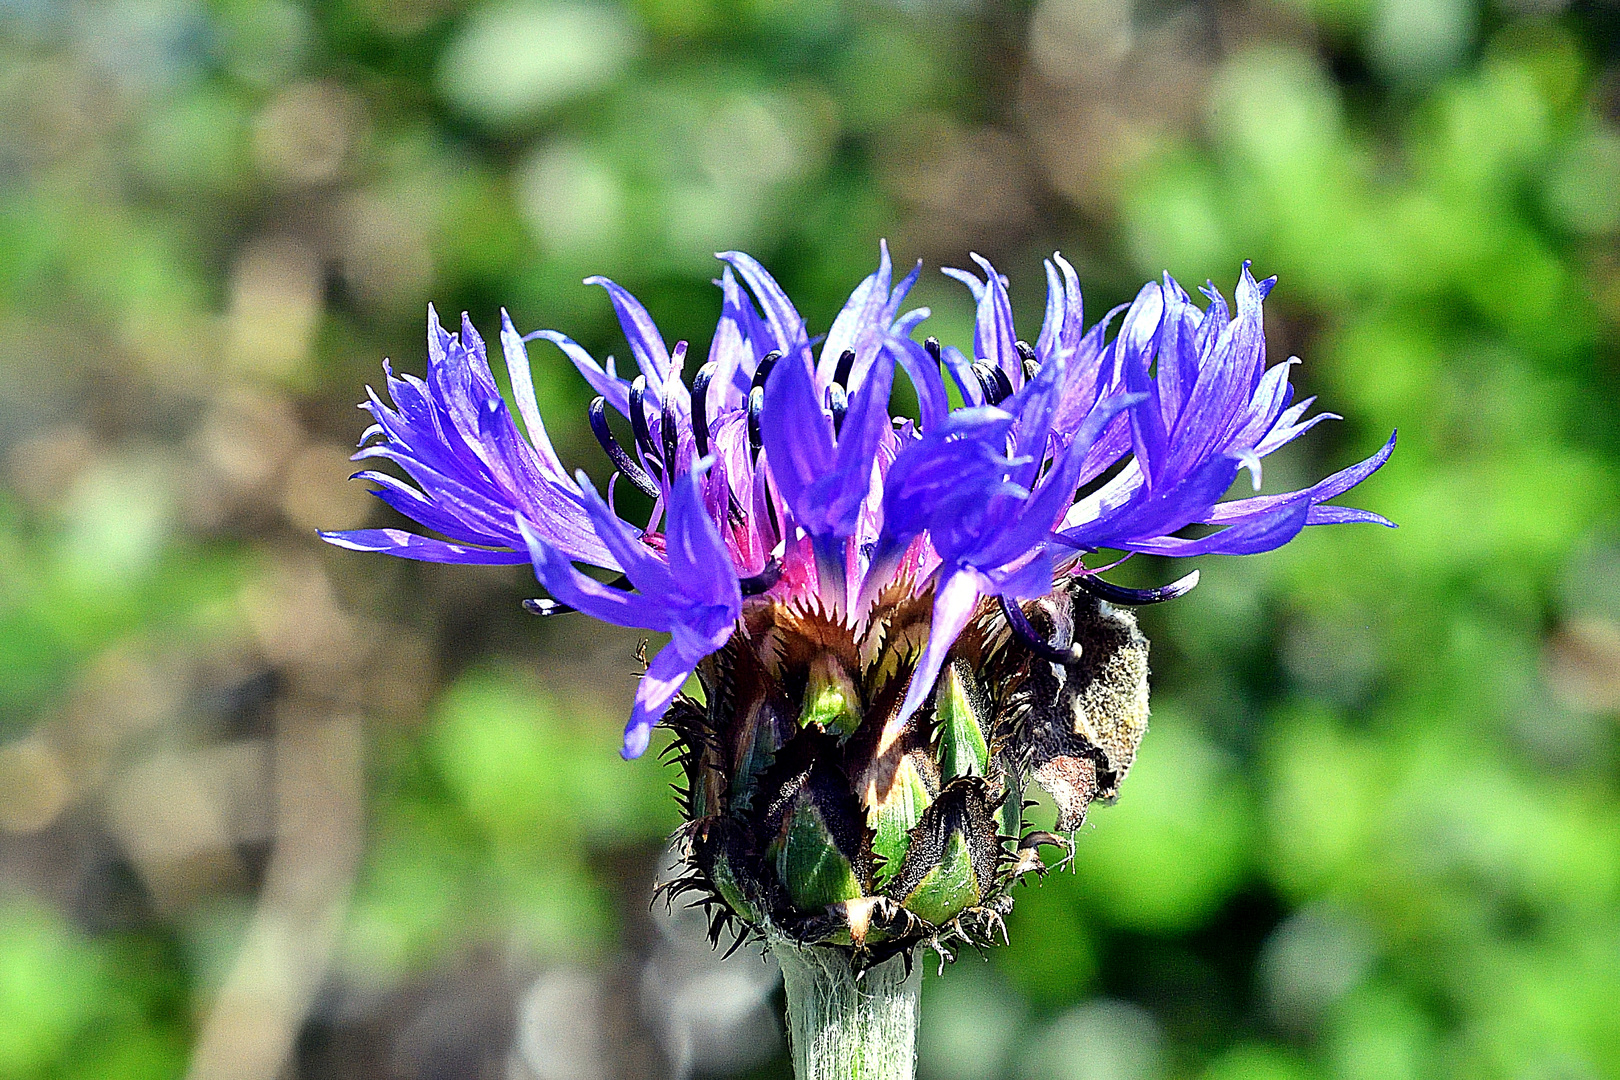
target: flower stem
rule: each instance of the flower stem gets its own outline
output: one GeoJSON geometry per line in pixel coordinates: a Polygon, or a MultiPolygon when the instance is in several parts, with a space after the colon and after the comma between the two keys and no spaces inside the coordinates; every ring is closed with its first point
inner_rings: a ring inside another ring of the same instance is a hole
{"type": "Polygon", "coordinates": [[[920,966],[908,973],[900,956],[865,971],[858,980],[849,953],[827,946],[800,946],[778,939],[771,943],[784,975],[789,1035],[796,1080],[912,1080],[914,1074],[915,1042],[920,986],[920,966]]]}

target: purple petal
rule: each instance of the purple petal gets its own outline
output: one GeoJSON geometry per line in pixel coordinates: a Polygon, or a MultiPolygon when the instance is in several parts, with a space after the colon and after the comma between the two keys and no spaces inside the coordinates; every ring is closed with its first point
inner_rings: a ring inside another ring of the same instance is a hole
{"type": "Polygon", "coordinates": [[[974,571],[960,570],[945,577],[936,584],[929,638],[910,681],[904,701],[896,722],[903,723],[921,707],[932,688],[949,650],[971,617],[980,598],[979,577],[974,571]]]}
{"type": "Polygon", "coordinates": [[[929,527],[930,522],[950,491],[978,490],[1002,476],[1010,464],[1004,454],[1005,441],[1014,419],[1005,411],[990,405],[956,409],[940,424],[900,451],[885,476],[883,533],[892,546],[902,546],[929,527]]]}
{"type": "MultiPolygon", "coordinates": [[[[1127,308],[1121,305],[1106,313],[1102,321],[1077,340],[1077,344],[1065,363],[1065,384],[1053,425],[1054,435],[1061,440],[1070,436],[1083,422],[1101,395],[1114,388],[1113,372],[1103,372],[1105,357],[1111,364],[1116,351],[1109,345],[1105,345],[1104,338],[1113,320],[1127,308]]],[[[1128,443],[1131,425],[1122,421],[1121,427],[1128,443]]],[[[1123,446],[1110,461],[1125,452],[1123,446]]]]}
{"type": "Polygon", "coordinates": [[[703,502],[701,481],[708,468],[706,463],[702,468],[691,470],[677,477],[670,490],[666,535],[666,550],[670,574],[682,597],[693,602],[741,610],[740,586],[731,556],[703,502]]]}
{"type": "Polygon", "coordinates": [[[1292,388],[1288,382],[1289,369],[1300,362],[1296,357],[1284,362],[1274,365],[1264,372],[1253,394],[1243,424],[1229,439],[1233,447],[1257,448],[1275,426],[1292,394],[1292,388]]]}
{"type": "Polygon", "coordinates": [[[1167,272],[1162,285],[1165,309],[1160,335],[1156,373],[1159,405],[1166,429],[1172,428],[1196,382],[1198,371],[1199,352],[1196,339],[1203,312],[1191,303],[1189,296],[1167,272]]]}
{"type": "Polygon", "coordinates": [[[566,556],[540,537],[531,524],[520,518],[518,523],[527,547],[528,560],[532,563],[537,579],[558,601],[601,621],[623,627],[668,632],[673,624],[670,609],[656,598],[608,586],[580,572],[566,556]]]}
{"type": "Polygon", "coordinates": [[[354,474],[350,479],[363,479],[379,485],[372,493],[395,510],[426,528],[442,533],[458,541],[480,546],[498,547],[515,546],[520,539],[515,530],[498,529],[480,515],[470,514],[464,506],[447,506],[431,499],[420,490],[391,475],[375,470],[364,470],[354,474]]]}
{"type": "Polygon", "coordinates": [[[638,685],[631,717],[625,729],[622,756],[628,760],[636,759],[644,753],[650,741],[651,728],[665,713],[693,671],[699,658],[688,657],[672,643],[660,650],[652,660],[638,685]]]}
{"type": "Polygon", "coordinates": [[[451,340],[451,335],[444,330],[434,305],[430,301],[428,308],[427,352],[429,365],[443,362],[451,340]]]}
{"type": "Polygon", "coordinates": [[[1299,500],[1272,513],[1237,524],[1206,537],[1191,540],[1169,537],[1131,543],[1131,549],[1143,553],[1186,557],[1205,554],[1243,555],[1261,553],[1284,545],[1295,537],[1307,522],[1310,507],[1305,501],[1299,500]]]}
{"type": "Polygon", "coordinates": [[[1126,313],[1114,348],[1127,391],[1150,395],[1131,412],[1135,454],[1150,482],[1158,481],[1163,469],[1167,447],[1167,433],[1158,398],[1158,389],[1148,371],[1165,313],[1162,285],[1150,281],[1142,288],[1126,313]]]}
{"type": "Polygon", "coordinates": [[[944,382],[939,369],[922,345],[905,337],[889,339],[885,346],[892,358],[902,366],[910,379],[918,397],[920,427],[924,430],[931,430],[943,421],[949,409],[949,401],[944,382]]]}
{"type": "Polygon", "coordinates": [[[775,348],[788,355],[797,350],[808,348],[809,342],[802,318],[775,280],[757,260],[742,251],[717,252],[717,257],[731,264],[759,300],[765,319],[775,338],[775,348]]]}
{"type": "Polygon", "coordinates": [[[1302,423],[1293,422],[1315,400],[1314,396],[1285,411],[1276,424],[1256,448],[1256,452],[1263,456],[1270,454],[1298,438],[1322,422],[1343,419],[1339,414],[1327,412],[1317,414],[1302,423]]]}
{"type": "Polygon", "coordinates": [[[1065,302],[1064,317],[1056,344],[1059,351],[1066,355],[1072,353],[1079,345],[1083,336],[1083,296],[1078,276],[1072,265],[1059,252],[1054,252],[1052,260],[1062,273],[1065,302]]]}
{"type": "MultiPolygon", "coordinates": [[[[459,479],[442,473],[408,454],[391,446],[366,447],[352,457],[356,460],[382,458],[397,462],[427,492],[432,492],[431,498],[459,518],[465,518],[467,528],[488,532],[504,533],[514,508],[503,492],[495,489],[486,473],[466,483],[459,479]]],[[[357,474],[361,479],[374,479],[369,475],[357,474]]]]}
{"type": "Polygon", "coordinates": [[[594,276],[584,279],[586,285],[600,285],[608,292],[622,328],[638,366],[647,379],[649,388],[657,398],[662,396],[663,384],[669,372],[670,358],[668,350],[651,316],[633,295],[606,277],[594,276]]]}
{"type": "Polygon", "coordinates": [[[1362,523],[1378,524],[1391,528],[1397,527],[1394,522],[1374,512],[1354,508],[1323,505],[1311,506],[1306,522],[1307,525],[1362,523]]]}
{"type": "MultiPolygon", "coordinates": [[[[900,307],[920,276],[924,261],[919,258],[909,273],[892,289],[885,307],[885,321],[894,324],[900,318],[902,322],[917,312],[910,313],[904,317],[898,317],[900,307]]],[[[896,326],[896,333],[908,334],[914,323],[902,329],[896,326]]],[[[927,308],[916,309],[922,313],[921,317],[927,318],[927,308]]],[[[880,241],[885,251],[887,241],[880,241]]]]}
{"type": "Polygon", "coordinates": [[[1313,502],[1322,502],[1343,494],[1369,477],[1384,465],[1393,453],[1398,437],[1398,430],[1393,430],[1389,440],[1373,455],[1362,462],[1335,473],[1312,487],[1313,502]]]}
{"type": "Polygon", "coordinates": [[[583,495],[585,511],[589,514],[597,535],[633,585],[641,592],[651,597],[666,598],[675,592],[668,565],[641,541],[641,532],[617,516],[598,494],[586,475],[581,471],[576,476],[583,495]]]}
{"type": "Polygon", "coordinates": [[[835,319],[823,343],[817,370],[817,385],[824,387],[830,383],[844,351],[855,350],[856,364],[847,389],[851,389],[859,382],[853,375],[870,363],[878,343],[886,335],[891,321],[883,318],[889,300],[892,266],[886,243],[880,243],[880,261],[878,269],[864,279],[853,291],[835,319]]]}
{"type": "Polygon", "coordinates": [[[957,386],[966,405],[970,407],[985,405],[983,390],[977,379],[971,372],[971,362],[956,347],[947,345],[942,347],[941,358],[957,386]]]}
{"type": "Polygon", "coordinates": [[[977,276],[968,271],[950,267],[941,267],[941,273],[962,283],[970,290],[976,305],[984,299],[985,285],[977,276]]]}
{"type": "Polygon", "coordinates": [[[1054,263],[1049,259],[1043,261],[1047,284],[1047,295],[1042,326],[1034,347],[1037,354],[1043,361],[1058,353],[1061,331],[1065,321],[1067,302],[1063,282],[1054,263]]]}
{"type": "Polygon", "coordinates": [[[1369,477],[1387,462],[1396,444],[1398,432],[1392,432],[1390,439],[1373,455],[1361,462],[1333,474],[1309,488],[1294,492],[1259,496],[1219,503],[1204,520],[1212,524],[1230,524],[1272,512],[1285,504],[1302,499],[1312,507],[1343,494],[1369,477]]]}
{"type": "Polygon", "coordinates": [[[836,459],[831,420],[823,414],[807,354],[802,351],[783,356],[767,379],[760,435],[778,488],[796,518],[807,530],[820,521],[822,508],[813,505],[807,496],[811,485],[834,470],[836,459]]]}
{"type": "MultiPolygon", "coordinates": [[[[931,308],[921,307],[905,313],[896,320],[892,328],[894,336],[907,339],[919,324],[931,316],[931,308]]],[[[909,275],[906,281],[911,281],[913,276],[909,275]]]]}
{"type": "Polygon", "coordinates": [[[1031,457],[1033,466],[1030,473],[1036,471],[1044,458],[1052,420],[1064,383],[1064,365],[1061,358],[1054,358],[1041,366],[1034,379],[1025,384],[1003,407],[1016,416],[1014,457],[1031,457]]]}
{"type": "Polygon", "coordinates": [[[970,563],[986,571],[1012,562],[1022,553],[1033,549],[1045,541],[1072,500],[1089,445],[1101,430],[1120,412],[1138,403],[1142,399],[1135,395],[1115,395],[1100,402],[1083,426],[1075,441],[1059,456],[1021,508],[1016,519],[1004,528],[1000,536],[987,538],[987,542],[970,563]]]}
{"type": "Polygon", "coordinates": [[[1227,325],[1200,361],[1199,377],[1172,431],[1170,454],[1162,473],[1167,477],[1183,477],[1212,455],[1220,453],[1240,428],[1257,382],[1256,372],[1264,366],[1265,346],[1257,288],[1245,270],[1246,285],[1240,285],[1240,314],[1227,325]]]}
{"type": "MultiPolygon", "coordinates": [[[[684,379],[684,369],[688,353],[688,342],[678,341],[671,355],[669,376],[665,381],[659,403],[662,407],[662,412],[672,415],[676,422],[678,444],[682,452],[682,460],[671,467],[683,468],[690,463],[690,452],[694,448],[690,438],[691,430],[691,396],[684,379]]],[[[664,421],[660,414],[659,425],[664,421]]]]}
{"type": "Polygon", "coordinates": [[[722,289],[722,312],[712,339],[708,361],[716,366],[708,388],[706,415],[712,419],[717,417],[726,409],[742,406],[745,389],[736,383],[739,371],[752,367],[757,357],[748,338],[743,307],[748,308],[754,322],[758,316],[752,312],[752,303],[742,291],[729,265],[724,267],[722,277],[717,283],[722,289]]]}
{"type": "Polygon", "coordinates": [[[814,476],[800,491],[796,502],[790,501],[796,521],[817,538],[843,538],[853,535],[858,525],[861,508],[871,490],[871,479],[879,447],[892,428],[885,406],[892,386],[894,363],[885,350],[852,400],[836,444],[833,467],[814,476]]]}
{"type": "Polygon", "coordinates": [[[1003,281],[990,262],[976,253],[970,253],[970,257],[977,263],[986,275],[985,288],[978,298],[974,344],[977,359],[985,360],[1005,373],[1012,387],[1019,388],[1023,381],[1022,359],[1016,348],[1016,338],[1010,301],[1003,281]]]}
{"type": "MultiPolygon", "coordinates": [[[[859,489],[845,492],[835,502],[841,504],[852,496],[857,505],[870,488],[870,476],[879,444],[892,427],[887,407],[892,389],[894,362],[892,355],[885,351],[871,369],[849,403],[844,422],[837,436],[836,471],[845,475],[844,486],[859,489]]],[[[849,535],[848,531],[838,531],[837,535],[849,535]]]]}
{"type": "Polygon", "coordinates": [[[537,338],[549,341],[559,347],[596,392],[605,398],[606,402],[622,416],[627,416],[629,412],[628,400],[630,383],[607,372],[580,346],[570,338],[559,332],[551,330],[540,330],[527,335],[525,340],[537,338]]]}
{"type": "Polygon", "coordinates": [[[566,485],[569,481],[546,431],[536,397],[532,379],[532,371],[523,340],[514,327],[506,310],[502,307],[500,339],[506,368],[519,414],[523,419],[530,441],[538,453],[539,462],[548,476],[566,485]]]}
{"type": "Polygon", "coordinates": [[[1212,282],[1207,282],[1200,290],[1211,302],[1200,323],[1194,342],[1196,354],[1201,358],[1205,356],[1230,322],[1230,313],[1226,300],[1212,282]]]}
{"type": "Polygon", "coordinates": [[[1206,461],[1190,475],[1167,490],[1158,493],[1143,485],[1125,504],[1087,524],[1066,529],[1059,536],[1065,543],[1078,548],[1120,547],[1130,550],[1146,550],[1137,546],[1137,540],[1147,540],[1173,532],[1208,515],[1212,506],[1231,486],[1239,467],[1236,457],[1221,456],[1206,461]]]}
{"type": "Polygon", "coordinates": [[[322,531],[317,534],[325,541],[339,547],[355,551],[381,553],[419,561],[484,565],[511,565],[529,561],[528,556],[520,552],[489,550],[450,543],[409,533],[398,529],[386,528],[334,532],[322,531]]]}

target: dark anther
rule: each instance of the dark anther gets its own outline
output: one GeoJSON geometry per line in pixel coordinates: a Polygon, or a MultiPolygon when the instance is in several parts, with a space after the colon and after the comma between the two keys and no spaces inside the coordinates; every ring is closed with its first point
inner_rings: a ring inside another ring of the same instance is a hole
{"type": "Polygon", "coordinates": [[[678,424],[674,410],[666,404],[661,416],[660,434],[663,448],[663,458],[667,469],[672,475],[678,464],[678,424]]]}
{"type": "Polygon", "coordinates": [[[1033,359],[1025,359],[1023,362],[1023,370],[1024,380],[1026,384],[1034,380],[1040,371],[1040,366],[1039,362],[1033,359]]]}
{"type": "Polygon", "coordinates": [[[635,440],[646,460],[656,461],[662,466],[663,462],[653,441],[645,410],[646,376],[638,376],[631,384],[629,392],[629,405],[630,419],[635,440]]]}
{"type": "Polygon", "coordinates": [[[832,415],[836,435],[841,433],[841,428],[848,406],[848,396],[842,384],[835,382],[828,387],[828,406],[832,415]]]}
{"type": "Polygon", "coordinates": [[[1003,612],[1014,635],[1037,656],[1055,664],[1068,664],[1078,662],[1081,656],[1080,645],[1072,643],[1066,646],[1059,646],[1049,642],[1036,632],[1017,603],[1003,596],[998,599],[1003,612]]]}
{"type": "Polygon", "coordinates": [[[1086,591],[1097,598],[1113,604],[1136,606],[1154,604],[1170,600],[1190,592],[1198,583],[1200,572],[1196,570],[1167,585],[1150,589],[1132,589],[1110,583],[1092,575],[1084,575],[1077,578],[1077,584],[1086,591]]]}
{"type": "Polygon", "coordinates": [[[760,360],[757,366],[751,382],[751,390],[763,388],[771,371],[782,356],[781,352],[773,350],[765,354],[760,360]]]}
{"type": "Polygon", "coordinates": [[[707,417],[707,391],[716,371],[717,363],[710,361],[701,367],[694,378],[691,388],[691,405],[693,436],[698,456],[707,456],[709,452],[709,437],[707,417]]]}
{"type": "Polygon", "coordinates": [[[856,356],[855,349],[845,349],[840,356],[833,377],[833,382],[847,389],[856,356]]]}
{"type": "Polygon", "coordinates": [[[760,421],[764,400],[764,387],[756,386],[749,391],[747,417],[749,442],[753,452],[757,454],[762,447],[761,425],[760,421]]]}
{"type": "Polygon", "coordinates": [[[780,580],[783,568],[781,562],[773,556],[767,562],[759,574],[739,580],[742,596],[755,596],[764,594],[780,580]]]}
{"type": "Polygon", "coordinates": [[[1000,369],[980,360],[971,366],[971,370],[981,386],[986,404],[998,405],[1013,393],[1011,385],[1006,376],[1000,369]]]}
{"type": "Polygon", "coordinates": [[[935,364],[939,365],[943,363],[942,348],[937,338],[933,336],[929,336],[925,340],[923,344],[926,351],[935,364]]]}
{"type": "Polygon", "coordinates": [[[659,488],[641,466],[621,447],[608,424],[605,412],[605,399],[599,395],[591,403],[588,410],[589,422],[594,435],[617,470],[621,473],[639,490],[651,498],[657,499],[660,494],[659,488]]]}
{"type": "Polygon", "coordinates": [[[984,403],[992,404],[994,400],[995,386],[987,371],[983,370],[984,365],[974,364],[969,369],[981,389],[981,397],[984,403]]]}
{"type": "Polygon", "coordinates": [[[1021,340],[1015,341],[1015,349],[1023,361],[1027,362],[1034,362],[1038,364],[1038,358],[1033,348],[1027,341],[1021,340]]]}
{"type": "Polygon", "coordinates": [[[1013,389],[1007,375],[997,366],[987,365],[997,386],[998,394],[993,404],[998,404],[1013,394],[1013,389]]]}

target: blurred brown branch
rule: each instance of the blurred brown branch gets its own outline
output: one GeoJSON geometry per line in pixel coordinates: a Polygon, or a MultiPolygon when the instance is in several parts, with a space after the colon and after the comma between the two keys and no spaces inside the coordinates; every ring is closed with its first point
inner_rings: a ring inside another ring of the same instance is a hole
{"type": "Polygon", "coordinates": [[[356,721],[283,715],[275,744],[274,781],[278,837],[259,902],[240,952],[202,1027],[188,1074],[189,1080],[271,1080],[279,1074],[290,1055],[301,1024],[326,973],[343,916],[363,842],[362,730],[356,721]]]}

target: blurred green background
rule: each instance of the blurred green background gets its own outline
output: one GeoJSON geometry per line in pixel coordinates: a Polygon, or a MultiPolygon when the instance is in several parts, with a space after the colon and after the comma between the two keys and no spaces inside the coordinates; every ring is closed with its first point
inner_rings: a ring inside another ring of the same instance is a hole
{"type": "MultiPolygon", "coordinates": [[[[605,272],[639,292],[667,332],[704,347],[718,307],[712,251],[741,246],[768,262],[821,331],[887,236],[901,264],[923,257],[933,333],[969,344],[968,296],[936,272],[979,250],[999,263],[1031,337],[1044,295],[1039,258],[1059,248],[1081,268],[1091,320],[1161,270],[1229,286],[1243,257],[1282,280],[1266,312],[1272,357],[1304,356],[1295,382],[1346,416],[1267,464],[1274,490],[1359,460],[1400,427],[1396,458],[1352,499],[1403,526],[1315,529],[1269,557],[1206,560],[1199,590],[1142,618],[1154,643],[1155,721],[1119,806],[1094,810],[1073,872],[1021,891],[1007,947],[926,982],[920,1068],[924,1080],[1376,1080],[1620,1078],[1620,245],[1620,7],[1586,0],[1047,0],[1007,5],[980,0],[0,0],[0,1078],[509,1078],[786,1076],[770,967],[743,953],[718,966],[688,921],[646,907],[675,811],[655,757],[625,765],[614,753],[634,682],[636,636],[582,621],[526,619],[516,602],[537,591],[526,570],[429,567],[326,549],[312,530],[396,522],[348,476],[361,392],[384,358],[421,372],[423,307],[564,330],[599,353],[623,349],[605,297],[579,278],[605,272]]],[[[535,345],[536,378],[564,459],[602,473],[583,421],[584,387],[550,346],[535,345]]],[[[1140,559],[1126,583],[1167,580],[1184,569],[1140,559]]]]}

